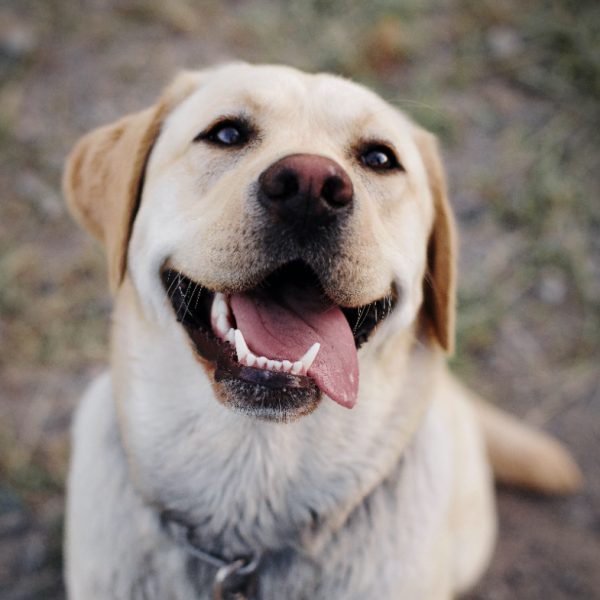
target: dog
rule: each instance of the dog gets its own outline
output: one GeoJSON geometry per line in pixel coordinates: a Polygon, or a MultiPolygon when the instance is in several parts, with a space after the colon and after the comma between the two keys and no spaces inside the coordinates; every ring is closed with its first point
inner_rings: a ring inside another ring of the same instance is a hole
{"type": "Polygon", "coordinates": [[[63,181],[66,198],[75,217],[105,248],[114,300],[110,370],[91,384],[76,414],[68,489],[66,528],[66,580],[71,599],[186,599],[198,598],[447,600],[469,589],[483,573],[492,555],[496,529],[492,468],[499,480],[546,492],[565,493],[579,488],[581,475],[567,451],[545,434],[531,430],[478,399],[449,373],[444,357],[452,352],[454,335],[456,234],[436,139],[374,93],[353,82],[329,74],[307,74],[288,67],[232,64],[179,75],[152,107],[83,136],[69,156],[63,181]]]}

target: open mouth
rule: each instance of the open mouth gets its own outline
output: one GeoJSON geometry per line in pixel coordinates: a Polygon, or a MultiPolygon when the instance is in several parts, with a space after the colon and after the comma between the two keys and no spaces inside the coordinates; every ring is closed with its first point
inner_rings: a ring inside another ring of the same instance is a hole
{"type": "Polygon", "coordinates": [[[235,380],[277,392],[305,389],[309,395],[320,397],[319,390],[341,405],[350,408],[356,403],[359,380],[357,350],[370,336],[378,325],[393,310],[394,298],[392,294],[364,306],[353,308],[338,306],[327,297],[317,276],[304,262],[294,261],[278,269],[254,288],[230,296],[209,290],[180,272],[168,267],[161,272],[162,280],[178,321],[182,324],[198,354],[215,365],[216,381],[235,380]]]}

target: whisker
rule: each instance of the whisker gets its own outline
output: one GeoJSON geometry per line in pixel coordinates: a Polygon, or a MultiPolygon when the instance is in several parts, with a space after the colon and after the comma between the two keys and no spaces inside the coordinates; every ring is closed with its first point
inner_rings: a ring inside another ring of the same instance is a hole
{"type": "MultiPolygon", "coordinates": [[[[183,317],[188,316],[188,315],[195,321],[194,315],[192,313],[189,308],[188,300],[187,299],[190,292],[190,288],[191,287],[187,286],[183,295],[182,293],[182,300],[177,312],[177,318],[180,319],[180,310],[182,306],[184,309],[183,317]]],[[[180,274],[180,283],[181,285],[182,278],[180,274]]],[[[180,292],[181,295],[181,289],[180,292]]]]}
{"type": "Polygon", "coordinates": [[[196,281],[194,288],[194,290],[192,294],[192,299],[194,295],[197,291],[196,299],[194,305],[194,310],[197,311],[198,305],[199,300],[202,293],[202,291],[203,287],[199,284],[196,281]]]}
{"type": "Polygon", "coordinates": [[[371,303],[366,306],[364,311],[362,315],[362,319],[359,317],[356,327],[357,330],[363,325],[370,311],[373,304],[374,303],[371,303]]]}
{"type": "Polygon", "coordinates": [[[356,332],[358,328],[362,313],[363,309],[363,307],[362,306],[357,309],[358,314],[356,322],[353,328],[353,334],[356,334],[356,332]]]}
{"type": "Polygon", "coordinates": [[[172,279],[174,280],[170,281],[172,277],[172,271],[169,271],[168,275],[167,276],[167,282],[170,282],[167,291],[167,295],[170,299],[172,296],[173,291],[173,287],[176,283],[178,278],[174,278],[172,279]]]}

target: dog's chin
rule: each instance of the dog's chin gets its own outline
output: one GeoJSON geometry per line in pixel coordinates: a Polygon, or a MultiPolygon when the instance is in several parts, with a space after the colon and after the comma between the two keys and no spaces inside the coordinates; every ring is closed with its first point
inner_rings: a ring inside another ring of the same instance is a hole
{"type": "Polygon", "coordinates": [[[238,413],[261,420],[279,423],[288,423],[296,420],[313,412],[320,403],[322,394],[318,387],[312,382],[306,387],[286,387],[272,388],[259,384],[252,383],[225,373],[219,374],[217,370],[216,377],[219,398],[224,405],[238,413]]]}
{"type": "Polygon", "coordinates": [[[365,307],[351,308],[335,307],[325,296],[317,276],[306,265],[288,264],[264,280],[259,286],[244,293],[245,299],[233,298],[208,290],[179,271],[168,267],[162,270],[161,277],[177,319],[187,334],[194,352],[210,378],[217,398],[224,406],[249,417],[272,422],[291,422],[309,414],[317,408],[325,391],[340,404],[351,407],[355,398],[345,401],[358,388],[358,367],[348,369],[338,368],[338,381],[350,386],[350,393],[342,396],[335,387],[332,395],[324,382],[319,383],[319,368],[312,366],[321,344],[313,343],[299,360],[298,343],[287,337],[284,344],[277,347],[277,331],[288,332],[287,325],[305,342],[310,336],[302,337],[302,330],[313,332],[305,322],[316,319],[323,319],[322,323],[336,314],[338,328],[334,330],[334,345],[344,346],[344,340],[337,336],[338,329],[346,333],[345,351],[350,363],[356,359],[356,348],[366,341],[375,328],[390,312],[395,301],[391,295],[365,307]],[[275,322],[268,325],[261,339],[262,329],[255,340],[256,344],[275,341],[274,352],[280,360],[254,355],[248,348],[240,330],[238,318],[253,317],[247,324],[250,330],[264,324],[265,306],[272,308],[275,322]],[[297,356],[288,360],[281,357],[294,349],[297,356]],[[286,323],[285,313],[290,317],[286,323]]]}
{"type": "Polygon", "coordinates": [[[210,379],[217,398],[222,405],[238,413],[261,420],[279,423],[289,423],[313,412],[320,402],[322,394],[318,387],[310,377],[255,368],[240,364],[231,345],[222,341],[208,330],[197,328],[183,320],[182,324],[190,339],[192,348],[210,379]]]}

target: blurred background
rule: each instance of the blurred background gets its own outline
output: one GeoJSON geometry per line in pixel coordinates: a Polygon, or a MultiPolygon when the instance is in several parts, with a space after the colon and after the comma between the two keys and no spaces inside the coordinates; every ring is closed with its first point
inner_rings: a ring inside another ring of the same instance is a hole
{"type": "Polygon", "coordinates": [[[588,479],[583,493],[567,499],[537,497],[512,490],[499,490],[500,538],[494,563],[470,600],[600,598],[600,197],[600,4],[594,0],[440,0],[306,0],[300,3],[269,0],[47,0],[3,0],[0,12],[0,597],[5,600],[62,599],[61,533],[70,418],[82,389],[107,362],[107,335],[110,307],[102,253],[72,222],[63,205],[59,184],[64,156],[84,131],[150,104],[177,69],[199,67],[235,58],[256,62],[284,62],[304,69],[338,72],[371,86],[441,137],[461,239],[458,347],[452,366],[480,393],[531,423],[551,431],[571,447],[588,479]]]}

